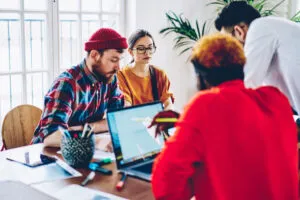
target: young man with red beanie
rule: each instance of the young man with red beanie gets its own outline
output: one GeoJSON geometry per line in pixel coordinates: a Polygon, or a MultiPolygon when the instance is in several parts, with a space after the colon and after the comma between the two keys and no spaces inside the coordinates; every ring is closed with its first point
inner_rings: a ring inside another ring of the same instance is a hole
{"type": "Polygon", "coordinates": [[[119,70],[120,61],[123,51],[128,46],[125,38],[114,30],[109,28],[101,28],[93,34],[85,44],[85,49],[87,52],[87,56],[81,63],[74,67],[63,72],[53,83],[45,97],[44,110],[40,121],[35,131],[32,143],[39,143],[43,142],[45,146],[59,146],[61,138],[62,131],[67,130],[82,130],[85,123],[91,124],[94,128],[94,132],[100,132],[108,130],[107,124],[103,117],[106,109],[111,108],[124,107],[124,98],[119,89],[115,73],[119,70]]]}
{"type": "MultiPolygon", "coordinates": [[[[249,200],[298,200],[297,141],[296,134],[296,128],[289,103],[286,97],[275,87],[269,86],[252,89],[245,88],[243,81],[244,76],[243,67],[246,61],[242,45],[230,35],[217,34],[210,36],[204,36],[196,45],[192,54],[192,60],[199,80],[202,79],[202,83],[208,89],[200,91],[189,103],[176,124],[176,133],[166,141],[165,147],[154,164],[152,182],[153,191],[156,199],[190,199],[193,195],[196,199],[249,200]]],[[[157,117],[164,116],[160,113],[157,117]]]]}

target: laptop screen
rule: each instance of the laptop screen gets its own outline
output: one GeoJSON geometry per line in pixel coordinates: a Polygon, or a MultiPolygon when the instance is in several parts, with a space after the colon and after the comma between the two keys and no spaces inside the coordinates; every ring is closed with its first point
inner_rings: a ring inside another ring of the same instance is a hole
{"type": "Polygon", "coordinates": [[[162,104],[159,102],[153,102],[155,103],[144,104],[136,106],[113,110],[107,111],[107,119],[111,136],[117,163],[117,165],[125,165],[137,161],[142,161],[146,158],[153,156],[160,152],[163,146],[164,142],[163,136],[154,137],[155,133],[155,127],[147,128],[151,122],[153,117],[159,112],[163,110],[162,104]]]}

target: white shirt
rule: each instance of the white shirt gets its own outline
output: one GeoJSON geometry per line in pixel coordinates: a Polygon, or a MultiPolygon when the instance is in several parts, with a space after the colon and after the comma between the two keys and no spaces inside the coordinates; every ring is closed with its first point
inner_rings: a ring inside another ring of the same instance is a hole
{"type": "Polygon", "coordinates": [[[269,85],[274,86],[281,90],[288,98],[292,107],[300,114],[300,24],[282,18],[274,17],[263,17],[257,19],[251,23],[247,35],[244,49],[247,60],[244,70],[245,74],[245,85],[248,87],[258,87],[264,85],[269,85]]]}

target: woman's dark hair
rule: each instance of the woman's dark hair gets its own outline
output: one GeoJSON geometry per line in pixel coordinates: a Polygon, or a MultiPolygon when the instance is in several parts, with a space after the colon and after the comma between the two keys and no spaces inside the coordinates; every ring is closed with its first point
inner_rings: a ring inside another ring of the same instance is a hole
{"type": "Polygon", "coordinates": [[[147,31],[143,29],[139,29],[137,30],[133,33],[130,36],[128,40],[129,49],[133,49],[134,46],[139,39],[143,37],[147,36],[151,38],[153,42],[153,45],[156,49],[156,46],[153,38],[151,34],[147,31]]]}
{"type": "Polygon", "coordinates": [[[245,1],[234,1],[222,9],[221,13],[220,13],[215,21],[215,25],[216,29],[220,31],[223,27],[230,27],[238,24],[242,22],[247,23],[245,24],[250,25],[251,22],[257,18],[261,17],[260,13],[253,7],[250,5],[245,1]]]}

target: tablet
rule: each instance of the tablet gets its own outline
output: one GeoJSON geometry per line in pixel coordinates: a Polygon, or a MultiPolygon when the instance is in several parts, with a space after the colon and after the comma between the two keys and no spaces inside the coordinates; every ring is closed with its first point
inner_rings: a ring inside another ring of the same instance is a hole
{"type": "Polygon", "coordinates": [[[56,158],[45,155],[40,153],[41,152],[36,153],[34,152],[24,152],[24,154],[12,154],[6,157],[7,160],[14,161],[25,165],[31,167],[35,167],[47,164],[52,163],[56,161],[56,158]]]}

